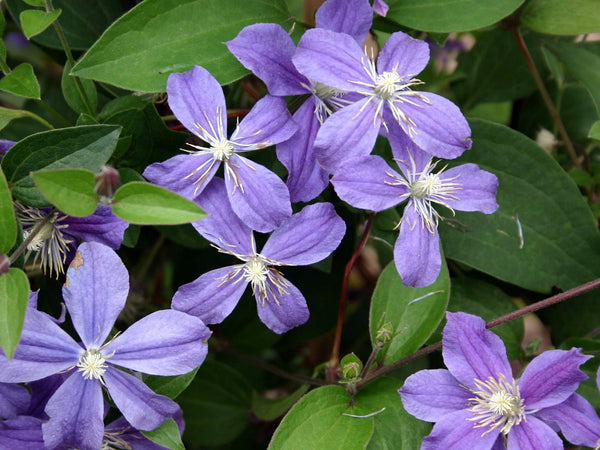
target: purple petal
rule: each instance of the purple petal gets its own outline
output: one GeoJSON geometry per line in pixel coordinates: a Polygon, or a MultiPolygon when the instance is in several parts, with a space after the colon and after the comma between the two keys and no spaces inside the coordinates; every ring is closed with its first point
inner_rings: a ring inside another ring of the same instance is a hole
{"type": "Polygon", "coordinates": [[[171,310],[161,310],[146,316],[131,326],[103,349],[106,354],[115,353],[109,360],[114,364],[147,374],[166,376],[185,374],[202,364],[207,354],[207,345],[205,341],[211,334],[207,327],[197,318],[179,311],[171,310]]]}
{"type": "Polygon", "coordinates": [[[234,143],[236,152],[241,152],[263,148],[285,141],[295,134],[298,128],[287,109],[285,101],[282,98],[268,95],[258,101],[251,110],[243,119],[232,135],[230,140],[234,143]]]}
{"type": "Polygon", "coordinates": [[[227,194],[225,183],[221,178],[214,178],[197,201],[199,205],[204,211],[208,213],[208,217],[192,223],[195,229],[205,238],[217,246],[240,255],[247,255],[253,253],[253,239],[252,230],[246,225],[241,220],[232,210],[227,194]]]}
{"type": "Polygon", "coordinates": [[[277,145],[276,149],[278,160],[288,169],[288,176],[286,183],[290,193],[290,198],[293,203],[301,201],[308,202],[320,194],[328,184],[328,173],[321,168],[317,163],[313,147],[315,138],[320,126],[318,119],[314,112],[315,106],[311,99],[304,102],[292,117],[299,126],[298,132],[288,140],[277,145]]]}
{"type": "Polygon", "coordinates": [[[54,394],[58,388],[71,374],[71,371],[59,373],[39,380],[28,383],[28,387],[31,391],[31,401],[27,413],[32,416],[40,418],[44,420],[48,418],[44,410],[48,401],[54,394]]]}
{"type": "Polygon", "coordinates": [[[2,157],[16,142],[10,140],[0,139],[0,159],[1,161],[2,157]]]}
{"type": "Polygon", "coordinates": [[[437,279],[441,268],[441,259],[439,247],[439,237],[436,228],[433,234],[428,230],[421,218],[415,211],[413,206],[409,204],[405,209],[401,223],[399,236],[394,247],[394,262],[404,285],[417,288],[429,286],[437,279]]]}
{"type": "Polygon", "coordinates": [[[42,421],[36,418],[27,416],[20,416],[8,420],[0,421],[0,448],[7,449],[30,450],[39,450],[45,448],[42,433],[42,421]]]}
{"type": "Polygon", "coordinates": [[[520,424],[512,427],[508,435],[507,444],[508,450],[562,450],[564,447],[562,441],[554,431],[547,425],[534,416],[528,415],[527,420],[523,420],[520,424]]]}
{"type": "Polygon", "coordinates": [[[347,160],[356,157],[369,155],[376,141],[380,126],[380,120],[376,117],[373,104],[369,99],[365,98],[334,113],[328,118],[318,131],[314,144],[314,150],[320,165],[331,173],[336,173],[337,169],[347,160]]]}
{"type": "Polygon", "coordinates": [[[581,396],[574,394],[565,401],[555,406],[543,409],[534,414],[536,417],[547,422],[556,423],[567,440],[572,444],[595,448],[600,438],[600,420],[594,408],[581,396]]]}
{"type": "Polygon", "coordinates": [[[451,374],[462,384],[469,388],[475,388],[474,380],[487,381],[490,376],[497,380],[500,374],[508,381],[512,380],[512,373],[503,342],[498,336],[485,328],[485,323],[480,317],[460,312],[454,313],[446,312],[447,323],[443,331],[443,359],[451,374]]]}
{"type": "MultiPolygon", "coordinates": [[[[270,329],[276,333],[281,334],[286,332],[290,329],[306,322],[309,317],[309,312],[304,297],[296,287],[284,279],[287,283],[284,289],[285,293],[281,294],[271,280],[266,279],[268,296],[262,305],[257,299],[257,309],[260,320],[270,329]]],[[[255,291],[255,296],[258,298],[255,291]]]]}
{"type": "Polygon", "coordinates": [[[339,90],[352,92],[364,90],[362,86],[354,82],[373,83],[363,67],[367,59],[360,46],[350,35],[317,28],[306,31],[300,41],[296,52],[293,58],[293,62],[298,71],[313,81],[319,82],[339,90]]]}
{"type": "Polygon", "coordinates": [[[235,266],[228,266],[205,273],[194,281],[179,287],[172,300],[172,308],[197,317],[207,324],[221,323],[233,310],[239,301],[248,283],[243,276],[243,271],[238,272],[235,276],[235,266]]]}
{"type": "Polygon", "coordinates": [[[111,397],[117,407],[121,412],[127,421],[135,428],[141,430],[153,430],[177,413],[179,409],[178,405],[173,401],[167,397],[156,394],[137,378],[131,375],[109,367],[103,377],[111,397]]]}
{"type": "Polygon", "coordinates": [[[346,228],[345,223],[336,213],[332,203],[317,203],[308,206],[292,216],[270,235],[261,252],[262,255],[272,260],[289,265],[307,265],[315,263],[327,257],[337,248],[345,233],[346,228]]]}
{"type": "MultiPolygon", "coordinates": [[[[389,126],[386,133],[384,129],[384,134],[389,141],[394,159],[404,174],[419,172],[423,170],[431,159],[432,155],[424,151],[414,143],[414,141],[404,132],[400,126],[389,126]]],[[[394,125],[392,116],[389,112],[385,111],[384,116],[385,121],[394,125]]]]}
{"type": "Polygon", "coordinates": [[[175,156],[161,163],[155,163],[147,166],[142,175],[149,181],[157,185],[164,187],[181,195],[191,200],[201,194],[204,189],[214,176],[220,165],[220,161],[214,159],[212,154],[196,152],[191,154],[184,154],[175,156]]]}
{"type": "Polygon", "coordinates": [[[30,396],[26,388],[17,384],[5,383],[0,383],[0,419],[9,419],[25,413],[30,403],[30,396]]]}
{"type": "Polygon", "coordinates": [[[481,428],[474,428],[474,422],[469,420],[472,416],[471,412],[465,410],[461,410],[446,415],[436,423],[430,435],[425,438],[422,443],[421,450],[438,450],[442,449],[453,450],[491,450],[494,446],[499,438],[499,428],[493,429],[486,433],[483,432],[481,428]]]}
{"type": "Polygon", "coordinates": [[[498,179],[494,174],[480,169],[476,164],[463,164],[441,173],[438,177],[442,180],[452,180],[461,186],[456,195],[457,199],[452,199],[445,201],[446,205],[454,209],[464,211],[479,211],[489,215],[494,212],[499,208],[495,197],[498,184],[498,179]]]}
{"type": "Polygon", "coordinates": [[[377,69],[380,74],[384,72],[394,72],[407,79],[413,77],[421,72],[426,66],[429,60],[429,46],[425,41],[412,38],[408,34],[401,32],[394,32],[388,39],[378,55],[377,64],[377,69]]]}
{"type": "Polygon", "coordinates": [[[353,158],[346,161],[336,172],[331,181],[338,196],[345,202],[357,208],[373,211],[381,211],[395,206],[401,202],[402,196],[408,193],[406,186],[390,184],[396,179],[403,178],[389,167],[383,158],[375,155],[353,158]]]}
{"type": "Polygon", "coordinates": [[[4,355],[0,353],[0,382],[27,382],[44,378],[70,368],[76,364],[83,349],[46,314],[33,309],[27,308],[20,341],[12,360],[8,361],[4,355]]]}
{"type": "Polygon", "coordinates": [[[561,403],[574,393],[580,382],[588,378],[578,367],[592,357],[590,356],[582,355],[578,349],[573,348],[569,351],[559,350],[547,351],[539,355],[527,365],[519,380],[520,392],[527,410],[541,409],[561,403]]]}
{"type": "Polygon", "coordinates": [[[374,0],[373,3],[373,11],[377,14],[384,17],[386,16],[389,9],[389,7],[384,0],[374,0]]]}
{"type": "Polygon", "coordinates": [[[222,89],[216,79],[205,69],[199,66],[195,66],[190,70],[183,73],[171,73],[167,80],[166,90],[168,95],[168,104],[177,118],[187,129],[195,134],[200,135],[199,126],[205,130],[214,137],[224,137],[217,134],[218,127],[226,131],[226,107],[222,89]]]}
{"type": "Polygon", "coordinates": [[[301,95],[308,92],[307,88],[301,85],[309,86],[310,82],[300,74],[292,63],[292,57],[296,48],[289,34],[279,25],[271,23],[259,23],[244,27],[233,40],[226,42],[229,51],[248,69],[264,82],[271,94],[280,96],[293,95],[301,95]]]}
{"type": "Polygon", "coordinates": [[[129,276],[126,268],[115,252],[106,246],[93,242],[88,242],[80,245],[75,256],[67,272],[65,284],[63,288],[63,296],[74,326],[86,347],[101,347],[110,332],[115,321],[125,305],[129,289],[129,276]]]}
{"type": "Polygon", "coordinates": [[[430,103],[422,106],[415,106],[408,103],[402,103],[399,108],[416,124],[415,133],[412,138],[416,144],[425,151],[440,158],[451,159],[458,157],[472,145],[470,128],[459,108],[453,103],[443,97],[427,92],[420,92],[419,95],[428,99],[430,103]]]}
{"type": "Polygon", "coordinates": [[[599,391],[600,389],[600,368],[599,368],[596,375],[596,383],[598,387],[599,391]]]}
{"type": "Polygon", "coordinates": [[[63,221],[70,226],[64,232],[83,241],[91,241],[103,244],[113,249],[118,249],[121,244],[125,230],[129,225],[127,222],[117,217],[113,214],[110,206],[99,205],[92,215],[85,217],[68,217],[63,221]]]}
{"type": "Polygon", "coordinates": [[[315,17],[316,27],[347,34],[353,37],[359,45],[363,44],[371,27],[373,15],[371,7],[367,0],[326,0],[317,11],[315,17]]]}
{"type": "Polygon", "coordinates": [[[58,389],[46,405],[45,411],[51,419],[42,425],[45,445],[50,449],[59,446],[82,449],[97,449],[101,447],[104,429],[103,419],[104,411],[101,383],[97,380],[87,380],[77,373],[73,373],[58,389]]]}
{"type": "Polygon", "coordinates": [[[239,218],[252,229],[261,232],[268,232],[279,226],[292,212],[288,188],[284,182],[276,175],[266,168],[238,155],[233,155],[226,165],[226,185],[232,209],[239,218]]]}
{"type": "Polygon", "coordinates": [[[458,410],[466,409],[472,395],[470,391],[460,386],[455,378],[445,368],[435,370],[422,370],[408,377],[399,392],[405,410],[412,415],[421,420],[432,422],[437,422],[444,416],[458,410]]]}

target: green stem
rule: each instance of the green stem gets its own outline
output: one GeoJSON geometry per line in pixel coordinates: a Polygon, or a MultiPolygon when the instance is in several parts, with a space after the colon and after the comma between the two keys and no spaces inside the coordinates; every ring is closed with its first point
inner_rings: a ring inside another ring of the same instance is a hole
{"type": "MultiPolygon", "coordinates": [[[[493,320],[485,324],[488,329],[523,316],[558,303],[600,287],[600,278],[594,280],[530,305],[493,320]]],[[[374,380],[393,371],[414,360],[440,349],[442,346],[442,342],[438,342],[422,348],[416,352],[406,357],[387,366],[369,372],[362,380],[357,383],[357,389],[374,380]]]]}
{"type": "Polygon", "coordinates": [[[24,115],[33,119],[40,123],[50,130],[54,129],[55,127],[50,123],[41,117],[36,114],[26,110],[21,110],[21,111],[24,115]]]}
{"type": "Polygon", "coordinates": [[[7,65],[6,61],[2,58],[0,58],[0,70],[5,74],[3,75],[8,75],[11,71],[10,67],[7,65]]]}
{"type": "MultiPolygon", "coordinates": [[[[53,21],[53,26],[57,34],[71,67],[75,66],[75,61],[61,26],[58,20],[53,21]]],[[[91,105],[91,102],[86,93],[79,77],[73,76],[74,81],[77,88],[82,98],[87,110],[88,114],[94,116],[94,111],[91,105]]],[[[44,0],[46,12],[50,13],[54,10],[51,0],[44,0]]]]}
{"type": "Polygon", "coordinates": [[[69,121],[51,106],[49,104],[42,100],[35,100],[36,103],[51,115],[58,121],[62,123],[65,126],[70,126],[71,124],[69,121]]]}

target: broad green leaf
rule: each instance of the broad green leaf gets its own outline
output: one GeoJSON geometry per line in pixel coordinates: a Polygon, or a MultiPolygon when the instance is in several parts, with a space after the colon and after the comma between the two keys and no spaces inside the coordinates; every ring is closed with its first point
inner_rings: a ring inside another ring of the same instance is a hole
{"type": "Polygon", "coordinates": [[[146,0],[131,10],[112,25],[73,68],[72,74],[105,82],[127,89],[145,92],[164,92],[168,74],[187,71],[194,65],[202,65],[223,85],[243,77],[247,72],[228,51],[223,43],[234,38],[242,28],[253,23],[274,22],[290,29],[289,16],[284,0],[221,0],[217,2],[210,0],[146,0]]]}
{"type": "Polygon", "coordinates": [[[522,4],[524,0],[496,0],[492,1],[470,0],[388,0],[389,10],[386,17],[400,24],[417,30],[439,32],[452,32],[473,30],[491,25],[512,13],[522,4]]]}
{"type": "Polygon", "coordinates": [[[144,383],[153,390],[157,394],[166,396],[172,399],[177,398],[190,384],[196,375],[198,368],[196,368],[188,373],[176,376],[157,376],[149,375],[144,378],[144,383]]]}
{"type": "MultiPolygon", "coordinates": [[[[510,313],[516,309],[512,299],[500,289],[493,285],[479,280],[462,277],[452,278],[452,286],[450,299],[447,310],[453,312],[461,311],[476,315],[488,321],[510,313]]],[[[502,339],[506,347],[508,356],[510,360],[519,358],[521,354],[521,341],[523,337],[523,320],[519,318],[490,329],[502,339]]],[[[432,337],[432,342],[441,340],[441,331],[446,322],[444,318],[438,330],[432,337]]]]}
{"type": "Polygon", "coordinates": [[[201,219],[206,215],[195,203],[171,191],[153,184],[142,182],[131,182],[120,187],[114,194],[112,207],[113,213],[124,220],[134,224],[145,225],[173,225],[186,223],[201,219]]]}
{"type": "Polygon", "coordinates": [[[566,69],[570,74],[584,85],[590,93],[595,103],[598,112],[600,112],[600,56],[592,51],[588,50],[585,46],[578,44],[558,42],[548,42],[547,44],[550,49],[566,67],[566,69]]]}
{"type": "Polygon", "coordinates": [[[6,127],[12,120],[20,118],[28,117],[30,114],[28,111],[10,108],[0,107],[0,130],[6,127]]]}
{"type": "Polygon", "coordinates": [[[76,169],[58,169],[56,170],[36,172],[30,174],[34,182],[46,199],[60,210],[68,215],[78,217],[86,217],[93,213],[98,204],[97,196],[94,192],[95,184],[95,173],[86,170],[76,169]]]}
{"type": "Polygon", "coordinates": [[[440,223],[440,232],[446,256],[478,269],[499,279],[537,292],[550,292],[553,287],[568,289],[600,276],[600,236],[589,208],[575,184],[554,159],[532,141],[519,133],[500,125],[477,120],[470,120],[474,146],[452,164],[471,162],[498,176],[499,185],[496,198],[500,208],[495,213],[488,215],[470,212],[456,212],[454,228],[440,223]]]}
{"type": "Polygon", "coordinates": [[[20,15],[20,22],[24,34],[28,39],[41,33],[59,17],[61,13],[61,9],[56,9],[48,13],[40,10],[25,10],[20,15]]]}
{"type": "Polygon", "coordinates": [[[364,415],[373,414],[374,424],[374,431],[366,450],[411,450],[419,448],[423,438],[431,431],[431,424],[418,420],[404,410],[398,390],[404,384],[399,380],[388,378],[380,378],[361,389],[354,399],[356,407],[355,415],[364,415]]]}
{"type": "Polygon", "coordinates": [[[600,8],[597,0],[530,0],[526,4],[521,13],[521,23],[530,28],[538,32],[556,35],[573,35],[597,32],[600,32],[600,8]]]}
{"type": "Polygon", "coordinates": [[[17,268],[10,268],[7,274],[0,274],[0,346],[7,358],[11,359],[18,344],[20,337],[29,295],[29,283],[27,277],[23,271],[17,268]]]}
{"type": "Polygon", "coordinates": [[[378,325],[383,322],[390,322],[394,330],[394,336],[384,348],[386,365],[392,363],[414,352],[423,344],[436,329],[445,312],[450,293],[450,283],[447,267],[443,263],[440,274],[433,284],[424,288],[412,288],[404,285],[392,261],[383,271],[379,278],[372,297],[369,321],[371,340],[374,344],[378,325]]]}
{"type": "MultiPolygon", "coordinates": [[[[466,109],[470,109],[476,104],[482,102],[496,102],[512,100],[522,97],[534,91],[536,86],[512,33],[498,28],[488,32],[484,33],[478,38],[474,47],[468,52],[462,52],[458,58],[458,65],[465,75],[464,79],[454,84],[454,88],[460,105],[466,109]]],[[[539,66],[541,59],[537,39],[528,37],[527,42],[532,49],[532,55],[539,66]]]]}
{"type": "MultiPolygon", "coordinates": [[[[85,50],[91,46],[108,26],[124,12],[122,0],[53,0],[52,5],[63,10],[60,19],[60,23],[70,48],[76,50],[85,50]]],[[[33,38],[33,41],[55,49],[63,49],[54,29],[48,29],[33,38]]],[[[29,8],[22,0],[3,0],[16,23],[21,12],[29,8]]]]}
{"type": "Polygon", "coordinates": [[[83,113],[92,114],[95,112],[97,105],[97,93],[95,85],[93,81],[85,79],[80,79],[79,81],[85,94],[85,100],[78,88],[74,77],[70,74],[71,66],[69,60],[65,64],[61,81],[61,88],[65,99],[68,105],[77,113],[83,113]]]}
{"type": "Polygon", "coordinates": [[[589,138],[594,139],[600,141],[600,120],[594,123],[590,129],[588,135],[589,138]]]}
{"type": "Polygon", "coordinates": [[[173,419],[169,419],[152,431],[144,431],[140,430],[140,433],[148,439],[155,443],[172,450],[185,450],[185,446],[183,445],[178,427],[176,423],[173,419]]]}
{"type": "Polygon", "coordinates": [[[184,439],[199,446],[215,446],[224,444],[235,439],[249,424],[249,414],[251,399],[250,394],[252,389],[245,377],[225,364],[207,360],[200,368],[195,378],[186,390],[186,394],[178,398],[178,402],[183,410],[186,424],[184,439]]]}
{"type": "Polygon", "coordinates": [[[266,398],[255,391],[252,392],[252,411],[256,417],[262,420],[271,421],[281,416],[300,398],[307,392],[309,385],[302,385],[293,392],[285,397],[274,399],[266,398]]]}
{"type": "Polygon", "coordinates": [[[553,53],[549,51],[546,47],[542,47],[541,50],[545,63],[555,80],[558,86],[562,86],[564,82],[565,78],[564,69],[562,65],[553,53]]]}
{"type": "Polygon", "coordinates": [[[34,73],[33,68],[29,63],[22,63],[16,67],[8,74],[3,77],[0,81],[0,90],[24,97],[35,99],[40,99],[40,87],[34,73]]]}
{"type": "Polygon", "coordinates": [[[283,419],[273,436],[268,448],[274,450],[300,449],[307,450],[315,449],[342,450],[364,449],[373,432],[374,424],[373,417],[359,418],[349,416],[345,414],[356,414],[356,407],[351,406],[353,400],[342,386],[324,386],[310,392],[299,400],[283,419]]]}
{"type": "Polygon", "coordinates": [[[16,144],[2,159],[1,164],[15,198],[31,206],[39,207],[48,206],[48,202],[34,185],[30,172],[42,170],[74,168],[86,169],[96,173],[109,159],[115,147],[120,131],[119,127],[107,125],[93,125],[59,129],[39,133],[29,136],[16,144]]]}
{"type": "Polygon", "coordinates": [[[13,207],[12,198],[4,173],[0,170],[0,230],[3,230],[0,234],[0,254],[8,252],[12,247],[15,241],[17,233],[17,229],[16,220],[13,207]]]}

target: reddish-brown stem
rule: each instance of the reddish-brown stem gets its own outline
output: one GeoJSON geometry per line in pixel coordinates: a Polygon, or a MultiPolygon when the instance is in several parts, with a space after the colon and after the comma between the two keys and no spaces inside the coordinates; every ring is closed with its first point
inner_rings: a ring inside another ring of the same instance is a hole
{"type": "Polygon", "coordinates": [[[535,65],[535,64],[521,33],[519,28],[515,26],[512,30],[520,50],[522,54],[541,95],[547,109],[562,139],[568,154],[572,162],[575,167],[581,168],[581,164],[578,158],[572,143],[569,137],[556,108],[535,65]]]}
{"type": "Polygon", "coordinates": [[[346,295],[349,278],[352,269],[367,240],[371,228],[375,213],[373,211],[369,216],[363,231],[361,239],[357,247],[345,267],[340,294],[337,321],[332,351],[327,370],[327,379],[330,381],[335,381],[337,377],[337,372],[339,361],[339,353],[344,316],[346,295]]]}
{"type": "MultiPolygon", "coordinates": [[[[525,307],[491,321],[486,324],[486,328],[491,328],[514,319],[550,306],[600,287],[600,278],[594,280],[525,307]]],[[[388,365],[370,372],[356,385],[357,389],[372,381],[377,378],[387,374],[412,361],[437,350],[441,348],[442,342],[438,342],[422,348],[416,352],[400,360],[388,365]]]]}

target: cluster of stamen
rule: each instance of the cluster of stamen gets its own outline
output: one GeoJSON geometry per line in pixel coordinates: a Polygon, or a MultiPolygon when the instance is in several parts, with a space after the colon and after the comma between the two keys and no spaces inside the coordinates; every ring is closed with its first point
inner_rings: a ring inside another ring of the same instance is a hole
{"type": "Polygon", "coordinates": [[[468,420],[475,422],[475,428],[487,428],[482,435],[499,428],[501,433],[507,435],[513,426],[518,425],[525,419],[525,409],[523,399],[521,398],[519,388],[515,380],[507,381],[503,374],[499,374],[497,378],[489,377],[486,381],[474,380],[475,385],[475,389],[469,389],[475,396],[469,399],[470,407],[467,409],[475,415],[468,420]]]}
{"type": "Polygon", "coordinates": [[[310,85],[302,84],[302,86],[313,93],[315,97],[315,107],[314,112],[320,124],[323,124],[326,119],[336,110],[353,103],[342,98],[344,92],[321,83],[312,81],[310,85]]]}
{"type": "Polygon", "coordinates": [[[91,348],[82,353],[77,364],[78,371],[82,372],[82,376],[87,380],[92,379],[96,379],[100,380],[107,368],[105,356],[97,349],[91,348]]]}

